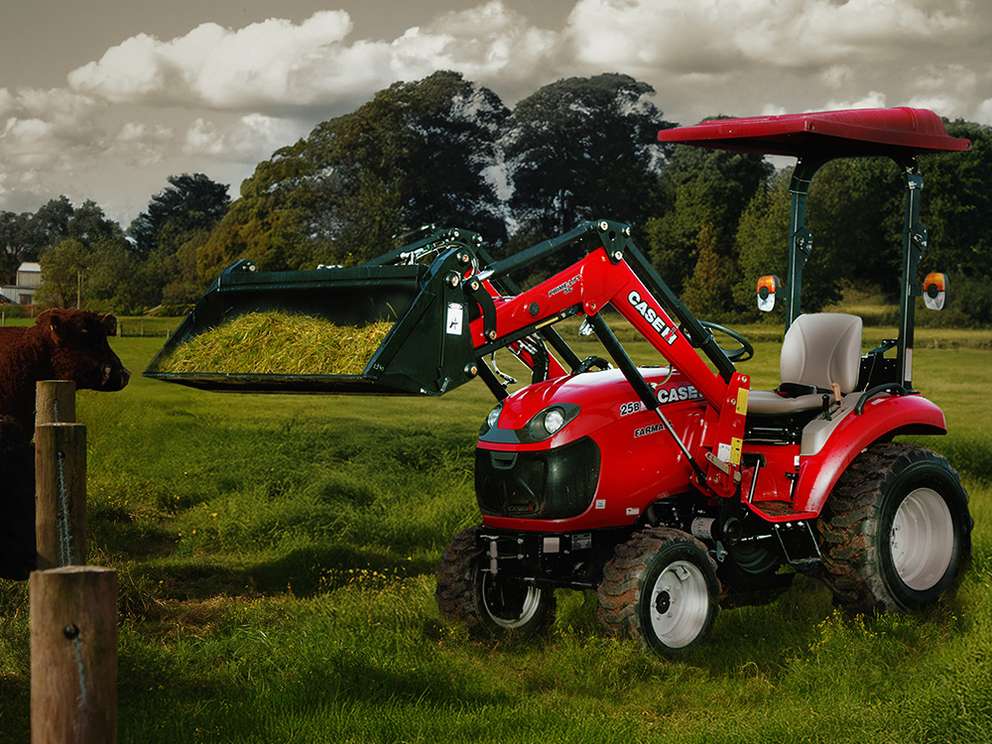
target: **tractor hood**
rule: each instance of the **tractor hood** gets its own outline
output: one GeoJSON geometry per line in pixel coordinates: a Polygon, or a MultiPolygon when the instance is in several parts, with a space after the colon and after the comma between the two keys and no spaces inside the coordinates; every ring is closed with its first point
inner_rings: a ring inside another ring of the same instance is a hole
{"type": "MultiPolygon", "coordinates": [[[[565,445],[586,436],[624,416],[640,412],[645,408],[619,369],[565,376],[527,386],[509,396],[502,402],[495,427],[484,424],[479,440],[480,446],[493,449],[546,449],[565,445]],[[567,422],[551,436],[542,428],[537,417],[552,408],[560,408],[567,422]]],[[[663,405],[683,403],[701,404],[703,399],[699,392],[678,371],[672,374],[664,367],[640,369],[646,380],[655,388],[663,405]]]]}

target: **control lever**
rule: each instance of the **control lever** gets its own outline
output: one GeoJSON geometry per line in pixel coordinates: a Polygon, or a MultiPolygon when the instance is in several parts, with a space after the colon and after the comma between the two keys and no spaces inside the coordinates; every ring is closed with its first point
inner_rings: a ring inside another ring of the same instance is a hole
{"type": "Polygon", "coordinates": [[[603,358],[596,356],[589,356],[582,361],[573,371],[573,374],[581,374],[589,371],[592,367],[597,366],[602,370],[606,370],[610,368],[610,364],[603,358]]]}

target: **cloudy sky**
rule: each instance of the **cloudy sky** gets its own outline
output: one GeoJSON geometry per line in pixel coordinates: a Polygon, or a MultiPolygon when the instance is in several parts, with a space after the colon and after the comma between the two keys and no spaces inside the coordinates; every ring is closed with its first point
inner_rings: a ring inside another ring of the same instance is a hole
{"type": "Polygon", "coordinates": [[[933,108],[943,115],[992,123],[992,2],[985,0],[498,0],[476,4],[434,0],[397,3],[386,0],[214,0],[88,0],[85,4],[63,0],[3,1],[0,12],[0,209],[31,210],[53,195],[97,199],[113,217],[128,221],[173,172],[200,171],[237,187],[258,160],[308,132],[319,120],[351,109],[390,82],[419,78],[437,69],[454,69],[496,90],[508,104],[540,85],[561,77],[619,70],[651,83],[657,89],[656,102],[670,120],[688,123],[714,113],[745,115],[868,105],[915,105],[933,108]]]}

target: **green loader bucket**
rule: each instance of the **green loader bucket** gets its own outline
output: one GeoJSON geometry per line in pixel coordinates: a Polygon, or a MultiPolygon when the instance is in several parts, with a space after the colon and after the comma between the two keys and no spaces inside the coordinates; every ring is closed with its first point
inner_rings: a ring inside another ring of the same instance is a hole
{"type": "Polygon", "coordinates": [[[440,395],[470,380],[475,357],[469,333],[469,312],[464,291],[454,279],[466,260],[468,245],[447,243],[429,266],[418,262],[401,265],[373,263],[347,268],[321,268],[312,271],[258,272],[250,261],[238,261],[223,272],[143,373],[149,378],[215,391],[264,393],[269,392],[440,395]],[[342,370],[338,354],[348,356],[348,370],[342,370]],[[300,372],[301,359],[308,368],[300,372]],[[277,348],[280,356],[269,359],[277,348]]]}

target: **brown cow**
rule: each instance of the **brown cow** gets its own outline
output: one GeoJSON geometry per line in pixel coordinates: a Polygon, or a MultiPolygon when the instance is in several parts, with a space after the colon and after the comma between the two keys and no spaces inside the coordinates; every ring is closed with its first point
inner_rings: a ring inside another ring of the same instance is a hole
{"type": "Polygon", "coordinates": [[[79,389],[118,391],[127,385],[130,375],[109,345],[108,335],[116,332],[116,320],[113,316],[75,310],[49,310],[39,315],[34,326],[23,328],[0,328],[0,522],[5,526],[0,532],[0,577],[25,578],[34,563],[33,486],[33,458],[30,440],[32,436],[35,398],[35,382],[47,379],[73,380],[79,389]]]}
{"type": "Polygon", "coordinates": [[[34,326],[23,328],[0,328],[0,415],[12,416],[27,433],[33,430],[35,382],[47,379],[73,380],[78,388],[105,391],[119,391],[125,387],[130,375],[109,345],[108,334],[116,333],[116,318],[110,314],[102,316],[88,311],[52,309],[40,314],[34,326]]]}

